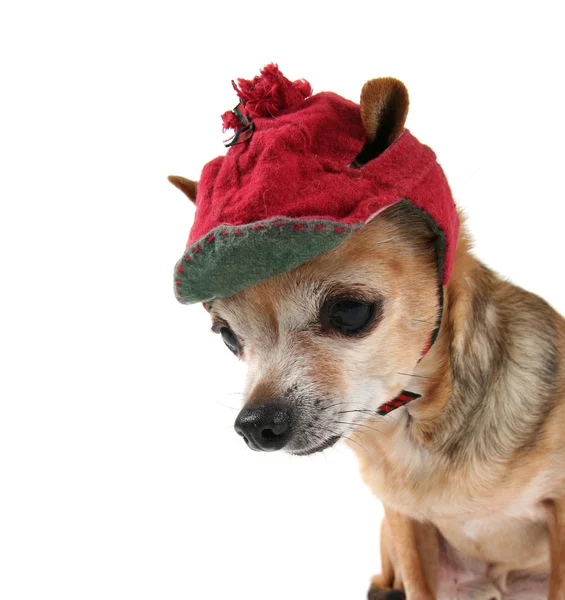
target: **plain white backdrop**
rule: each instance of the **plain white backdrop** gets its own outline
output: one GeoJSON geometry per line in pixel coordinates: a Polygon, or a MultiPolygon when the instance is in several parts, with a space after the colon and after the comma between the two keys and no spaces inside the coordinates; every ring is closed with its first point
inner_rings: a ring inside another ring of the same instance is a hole
{"type": "Polygon", "coordinates": [[[331,90],[356,101],[366,79],[391,75],[404,80],[412,96],[408,128],[436,151],[475,238],[477,255],[511,280],[538,293],[564,314],[563,251],[564,192],[562,187],[564,119],[562,8],[558,2],[285,2],[3,2],[0,11],[0,305],[0,597],[4,599],[183,599],[362,600],[371,575],[378,570],[379,502],[362,486],[353,455],[343,446],[306,459],[250,452],[232,429],[244,369],[212,334],[203,308],[177,305],[172,292],[172,268],[183,250],[193,213],[190,203],[165,180],[170,172],[197,179],[204,163],[224,151],[220,115],[237,104],[230,79],[255,76],[263,65],[274,60],[290,79],[307,78],[316,91],[331,90]]]}

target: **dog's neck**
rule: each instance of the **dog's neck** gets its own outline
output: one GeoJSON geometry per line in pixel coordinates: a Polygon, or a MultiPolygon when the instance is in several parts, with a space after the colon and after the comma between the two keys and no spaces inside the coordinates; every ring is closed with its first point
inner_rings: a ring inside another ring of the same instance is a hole
{"type": "Polygon", "coordinates": [[[488,427],[497,432],[496,440],[483,439],[478,447],[487,458],[513,451],[506,442],[505,427],[512,428],[514,439],[526,445],[552,404],[552,396],[560,370],[560,348],[565,338],[565,321],[541,299],[502,280],[471,254],[469,238],[464,228],[458,243],[453,275],[446,290],[444,309],[439,337],[433,347],[416,368],[415,378],[410,382],[423,397],[408,408],[411,437],[418,443],[443,450],[452,457],[469,450],[466,440],[472,439],[471,430],[477,425],[477,435],[488,436],[488,427]],[[514,422],[501,422],[509,414],[501,409],[501,403],[512,408],[514,422]],[[532,406],[536,414],[532,417],[532,406]]]}

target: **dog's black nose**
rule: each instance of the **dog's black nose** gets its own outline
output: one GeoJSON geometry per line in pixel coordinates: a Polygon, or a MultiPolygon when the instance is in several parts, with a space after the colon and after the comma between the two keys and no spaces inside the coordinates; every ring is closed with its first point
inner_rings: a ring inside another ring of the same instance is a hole
{"type": "Polygon", "coordinates": [[[289,407],[272,404],[266,405],[255,405],[242,409],[235,422],[235,430],[245,441],[251,449],[259,451],[274,451],[283,448],[289,440],[291,431],[291,411],[289,407]]]}

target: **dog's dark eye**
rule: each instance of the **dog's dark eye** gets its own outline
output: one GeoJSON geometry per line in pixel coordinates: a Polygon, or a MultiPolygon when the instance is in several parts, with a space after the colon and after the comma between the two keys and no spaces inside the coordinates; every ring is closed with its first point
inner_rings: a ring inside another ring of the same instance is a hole
{"type": "Polygon", "coordinates": [[[237,355],[239,351],[239,343],[237,338],[230,328],[226,326],[222,326],[217,329],[217,333],[219,333],[227,347],[235,354],[237,355]]]}
{"type": "Polygon", "coordinates": [[[324,328],[328,330],[333,330],[343,334],[351,336],[359,334],[366,330],[373,323],[375,316],[377,307],[375,303],[370,303],[348,299],[333,300],[327,301],[322,307],[321,316],[321,321],[324,328]]]}

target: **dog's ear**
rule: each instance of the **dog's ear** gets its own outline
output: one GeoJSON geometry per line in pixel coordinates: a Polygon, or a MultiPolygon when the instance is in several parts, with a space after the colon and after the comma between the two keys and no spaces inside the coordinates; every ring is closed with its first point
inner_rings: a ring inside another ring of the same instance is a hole
{"type": "Polygon", "coordinates": [[[183,177],[182,176],[170,175],[167,180],[180,190],[195,204],[196,199],[198,182],[193,181],[183,177]]]}
{"type": "Polygon", "coordinates": [[[403,130],[408,112],[409,102],[408,91],[402,82],[393,78],[381,78],[368,81],[362,88],[360,103],[361,118],[367,135],[367,140],[361,151],[350,166],[359,168],[382,153],[399,137],[403,130]]]}
{"type": "Polygon", "coordinates": [[[420,258],[433,264],[436,269],[443,254],[443,243],[440,230],[429,216],[407,200],[402,200],[387,208],[377,215],[374,220],[387,223],[395,228],[395,233],[393,237],[404,242],[408,247],[412,247],[420,258]]]}

